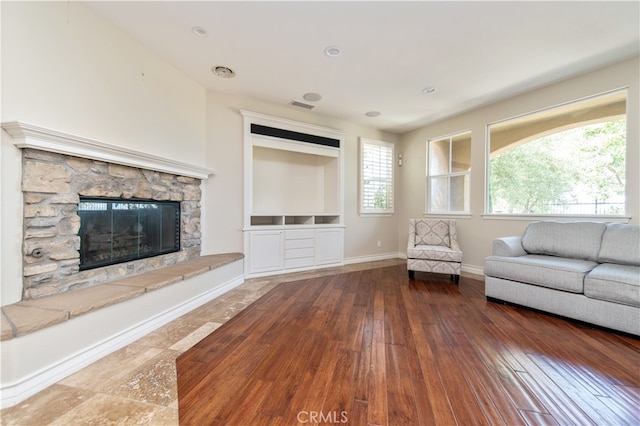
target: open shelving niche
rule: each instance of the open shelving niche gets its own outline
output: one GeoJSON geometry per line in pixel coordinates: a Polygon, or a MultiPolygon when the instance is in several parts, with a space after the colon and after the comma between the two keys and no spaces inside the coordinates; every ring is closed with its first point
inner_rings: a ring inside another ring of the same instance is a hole
{"type": "Polygon", "coordinates": [[[308,225],[340,225],[340,215],[333,215],[315,214],[313,215],[251,215],[251,227],[277,226],[308,225]]]}
{"type": "Polygon", "coordinates": [[[245,213],[244,224],[246,262],[245,267],[246,275],[277,273],[286,269],[315,267],[319,265],[343,264],[343,158],[344,134],[336,130],[241,110],[244,119],[245,213]],[[311,230],[301,233],[292,230],[311,230]]]}

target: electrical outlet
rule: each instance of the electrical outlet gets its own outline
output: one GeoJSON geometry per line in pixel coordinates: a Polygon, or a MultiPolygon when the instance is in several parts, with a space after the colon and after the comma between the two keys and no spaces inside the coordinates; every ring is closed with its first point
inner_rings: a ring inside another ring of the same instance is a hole
{"type": "Polygon", "coordinates": [[[377,247],[381,247],[381,242],[379,239],[377,242],[377,247]]]}

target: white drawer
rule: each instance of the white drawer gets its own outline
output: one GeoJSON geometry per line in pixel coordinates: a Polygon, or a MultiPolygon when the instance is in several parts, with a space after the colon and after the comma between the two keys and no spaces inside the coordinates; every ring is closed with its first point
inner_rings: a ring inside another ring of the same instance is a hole
{"type": "Polygon", "coordinates": [[[303,239],[314,238],[315,233],[315,229],[302,229],[298,230],[286,230],[285,233],[285,239],[288,240],[299,239],[303,239]]]}
{"type": "Polygon", "coordinates": [[[285,260],[285,268],[289,269],[290,268],[297,268],[313,266],[314,262],[314,258],[312,257],[305,257],[301,258],[289,259],[285,260]]]}
{"type": "Polygon", "coordinates": [[[309,257],[313,258],[314,256],[314,251],[313,247],[309,248],[289,249],[285,250],[285,259],[291,259],[309,257]]]}
{"type": "Polygon", "coordinates": [[[306,238],[304,239],[293,239],[285,240],[285,249],[311,248],[315,247],[314,246],[315,240],[312,238],[306,238]]]}

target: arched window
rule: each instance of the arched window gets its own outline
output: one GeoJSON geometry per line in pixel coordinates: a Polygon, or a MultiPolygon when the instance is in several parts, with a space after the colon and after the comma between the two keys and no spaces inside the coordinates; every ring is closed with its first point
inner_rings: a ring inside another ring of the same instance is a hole
{"type": "Polygon", "coordinates": [[[487,214],[620,216],[625,215],[626,96],[626,89],[570,103],[488,125],[488,173],[487,214]]]}

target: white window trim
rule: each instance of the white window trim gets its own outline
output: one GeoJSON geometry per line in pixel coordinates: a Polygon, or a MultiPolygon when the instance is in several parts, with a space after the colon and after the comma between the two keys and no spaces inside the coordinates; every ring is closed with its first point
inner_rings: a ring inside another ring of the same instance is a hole
{"type": "Polygon", "coordinates": [[[373,216],[389,216],[394,214],[395,200],[395,166],[394,162],[395,156],[395,144],[388,142],[360,137],[359,160],[359,211],[360,215],[373,216]],[[385,147],[391,149],[391,208],[385,209],[364,209],[364,175],[363,171],[364,165],[364,149],[365,145],[375,145],[385,147]]]}
{"type": "MultiPolygon", "coordinates": [[[[490,122],[485,125],[485,156],[484,195],[484,207],[482,215],[482,219],[495,220],[513,220],[536,221],[545,220],[568,221],[602,221],[624,223],[629,223],[632,217],[628,214],[629,204],[628,188],[625,184],[625,213],[618,215],[589,215],[567,214],[536,214],[494,213],[489,211],[490,166],[491,154],[490,127],[497,124],[547,111],[554,109],[622,91],[626,91],[627,109],[625,116],[628,125],[628,116],[629,86],[623,86],[618,88],[570,100],[490,122]]],[[[627,168],[626,173],[630,173],[627,168]]],[[[628,146],[626,154],[628,155],[628,146]]]]}
{"type": "MultiPolygon", "coordinates": [[[[431,210],[431,191],[429,191],[430,178],[438,177],[469,176],[469,181],[471,178],[471,170],[464,172],[451,172],[444,174],[431,175],[430,173],[431,165],[430,167],[431,142],[441,141],[439,140],[449,139],[450,159],[449,161],[451,162],[452,139],[457,136],[468,133],[471,134],[471,130],[469,129],[464,130],[437,137],[428,139],[426,145],[426,161],[425,194],[425,200],[426,204],[425,209],[425,215],[434,216],[444,216],[448,215],[457,216],[471,216],[471,210],[431,210]]],[[[471,207],[469,198],[467,201],[470,209],[471,207]]],[[[465,195],[470,197],[470,193],[465,195]]]]}

